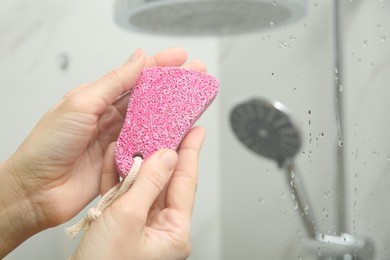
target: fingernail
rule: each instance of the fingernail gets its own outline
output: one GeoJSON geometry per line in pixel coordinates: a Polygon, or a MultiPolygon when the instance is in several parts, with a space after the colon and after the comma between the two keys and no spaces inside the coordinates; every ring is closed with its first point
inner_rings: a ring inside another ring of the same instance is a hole
{"type": "Polygon", "coordinates": [[[138,60],[141,56],[142,52],[142,49],[137,49],[130,57],[128,60],[128,62],[134,62],[138,60]]]}
{"type": "Polygon", "coordinates": [[[175,168],[177,161],[177,154],[175,151],[167,149],[168,150],[163,151],[160,157],[161,162],[165,164],[169,170],[173,170],[175,168]]]}

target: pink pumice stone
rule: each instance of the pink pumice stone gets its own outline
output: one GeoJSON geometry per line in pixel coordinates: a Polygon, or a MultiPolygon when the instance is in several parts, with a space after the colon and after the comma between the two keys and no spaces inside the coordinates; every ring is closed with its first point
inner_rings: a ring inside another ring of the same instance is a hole
{"type": "Polygon", "coordinates": [[[116,144],[115,153],[116,166],[121,176],[126,177],[133,163],[134,156],[140,156],[145,160],[158,150],[166,148],[177,150],[182,140],[197,120],[214,100],[217,94],[219,86],[218,80],[214,77],[208,74],[194,70],[175,67],[154,67],[143,70],[136,84],[130,91],[130,97],[125,120],[116,144]]]}

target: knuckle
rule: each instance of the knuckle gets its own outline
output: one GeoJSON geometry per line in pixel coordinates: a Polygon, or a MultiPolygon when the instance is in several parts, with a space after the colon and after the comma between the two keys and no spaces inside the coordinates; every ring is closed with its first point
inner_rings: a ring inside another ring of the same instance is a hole
{"type": "Polygon", "coordinates": [[[180,255],[182,259],[187,259],[190,255],[192,250],[192,246],[191,241],[189,237],[189,235],[187,235],[186,238],[178,240],[177,245],[176,243],[176,248],[180,255]]]}
{"type": "Polygon", "coordinates": [[[193,182],[194,192],[197,192],[198,188],[199,182],[196,178],[193,182]]]}
{"type": "Polygon", "coordinates": [[[128,89],[127,85],[128,85],[126,80],[125,79],[125,73],[120,69],[122,68],[118,68],[113,70],[112,70],[104,75],[103,78],[106,82],[114,82],[124,90],[128,89]]]}
{"type": "MultiPolygon", "coordinates": [[[[196,192],[198,188],[199,183],[198,178],[188,173],[189,172],[183,169],[176,169],[176,174],[175,172],[176,177],[174,177],[180,179],[180,181],[185,182],[187,186],[193,188],[194,191],[196,192]]],[[[194,170],[197,171],[197,169],[194,170]]]]}
{"type": "Polygon", "coordinates": [[[183,256],[185,259],[189,257],[191,253],[192,249],[192,246],[190,241],[186,241],[183,246],[183,256]]]}
{"type": "Polygon", "coordinates": [[[108,80],[116,80],[120,78],[121,78],[122,73],[121,72],[119,69],[114,69],[104,75],[103,78],[104,78],[108,80]]]}
{"type": "Polygon", "coordinates": [[[151,168],[152,169],[148,169],[145,175],[145,179],[155,188],[159,191],[161,192],[163,189],[166,183],[165,179],[164,178],[160,173],[158,170],[151,168]]]}
{"type": "Polygon", "coordinates": [[[89,84],[80,84],[82,85],[78,85],[80,86],[67,92],[64,97],[65,99],[75,95],[77,93],[82,90],[86,88],[89,84]]]}
{"type": "Polygon", "coordinates": [[[70,91],[65,95],[65,103],[66,105],[71,107],[78,106],[82,101],[80,100],[79,93],[80,90],[79,89],[75,89],[70,91]]]}

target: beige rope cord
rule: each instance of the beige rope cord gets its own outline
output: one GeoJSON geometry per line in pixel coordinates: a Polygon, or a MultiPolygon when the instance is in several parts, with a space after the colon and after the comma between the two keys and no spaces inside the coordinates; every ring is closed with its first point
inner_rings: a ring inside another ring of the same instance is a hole
{"type": "Polygon", "coordinates": [[[73,239],[81,230],[87,230],[94,221],[109,207],[119,198],[130,189],[135,180],[140,168],[143,161],[142,157],[133,157],[133,164],[128,174],[124,180],[112,188],[104,195],[102,197],[96,207],[89,209],[87,215],[77,223],[70,227],[65,229],[65,232],[73,239]]]}

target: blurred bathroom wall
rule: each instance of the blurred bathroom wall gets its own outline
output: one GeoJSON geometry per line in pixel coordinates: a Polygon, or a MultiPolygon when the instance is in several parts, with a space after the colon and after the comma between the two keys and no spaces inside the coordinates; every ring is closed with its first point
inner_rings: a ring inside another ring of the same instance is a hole
{"type": "Polygon", "coordinates": [[[348,168],[349,220],[349,226],[351,231],[371,237],[376,247],[377,259],[390,259],[390,204],[388,199],[390,195],[390,75],[390,18],[389,14],[390,8],[390,1],[386,0],[378,1],[360,1],[350,3],[351,12],[346,13],[345,45],[344,50],[346,81],[345,87],[346,107],[346,123],[347,151],[346,156],[348,168]]]}
{"type": "MultiPolygon", "coordinates": [[[[320,231],[332,230],[335,211],[333,205],[333,185],[335,169],[335,147],[336,127],[333,91],[334,48],[333,43],[332,1],[316,1],[307,5],[307,16],[297,23],[273,29],[271,24],[269,30],[245,37],[225,39],[221,40],[220,73],[223,87],[230,90],[222,92],[221,98],[222,116],[226,125],[229,125],[229,115],[234,106],[243,101],[256,97],[263,97],[281,102],[289,108],[292,116],[297,120],[302,131],[303,148],[296,158],[297,169],[305,183],[307,193],[312,205],[308,205],[314,212],[317,226],[321,226],[320,231]]],[[[302,248],[306,234],[302,226],[301,218],[288,181],[285,170],[278,168],[276,162],[255,155],[244,147],[233,134],[229,126],[221,128],[223,139],[221,152],[222,164],[222,205],[223,227],[222,231],[223,259],[298,259],[303,256],[302,248]]]]}
{"type": "MultiPolygon", "coordinates": [[[[343,34],[344,86],[335,86],[334,12],[332,0],[308,0],[306,17],[296,23],[274,28],[250,35],[219,38],[191,38],[157,37],[144,34],[126,32],[113,23],[113,1],[3,0],[0,4],[0,76],[1,160],[8,158],[28,134],[42,115],[68,91],[83,83],[92,81],[123,62],[134,49],[141,47],[150,55],[166,48],[178,46],[186,48],[191,58],[202,59],[208,64],[208,71],[221,79],[221,89],[218,99],[198,122],[207,128],[207,139],[201,156],[199,184],[193,222],[193,251],[190,259],[312,259],[305,254],[306,235],[283,170],[278,168],[274,162],[252,154],[239,143],[230,129],[229,115],[235,104],[252,97],[267,97],[285,104],[300,124],[303,135],[303,148],[296,160],[297,167],[304,180],[320,232],[333,234],[338,216],[334,208],[336,160],[339,133],[335,104],[335,91],[341,91],[344,107],[343,147],[346,167],[347,221],[346,232],[354,235],[372,237],[379,260],[389,258],[390,222],[388,199],[390,191],[390,124],[389,117],[390,47],[388,43],[390,35],[390,0],[344,0],[342,18],[345,28],[343,34]]],[[[67,259],[79,241],[68,239],[62,230],[82,217],[83,212],[70,222],[37,235],[25,242],[5,259],[67,259]]]]}
{"type": "MultiPolygon", "coordinates": [[[[222,259],[313,259],[306,252],[306,235],[284,171],[278,168],[275,162],[254,155],[236,139],[229,125],[229,116],[234,106],[243,101],[255,97],[265,97],[279,101],[289,107],[292,114],[300,123],[303,134],[303,149],[295,160],[299,173],[304,180],[319,232],[333,235],[337,229],[341,214],[335,210],[335,200],[345,199],[345,223],[342,231],[360,237],[369,237],[374,244],[377,259],[388,259],[390,255],[389,248],[389,223],[390,205],[386,201],[389,195],[390,137],[389,99],[390,46],[388,42],[390,31],[389,0],[365,1],[346,0],[341,2],[341,56],[343,68],[335,68],[335,15],[333,1],[308,1],[307,16],[298,23],[243,37],[220,39],[220,75],[224,89],[220,96],[222,116],[221,130],[223,142],[221,142],[222,236],[222,259]],[[337,152],[341,147],[344,153],[345,175],[345,198],[337,197],[335,176],[341,160],[337,156],[337,152]],[[337,102],[342,103],[341,119],[337,117],[337,102]],[[343,77],[342,85],[336,82],[343,77]],[[341,97],[336,99],[338,91],[341,97]]],[[[323,251],[319,247],[318,256],[323,251]]]]}

